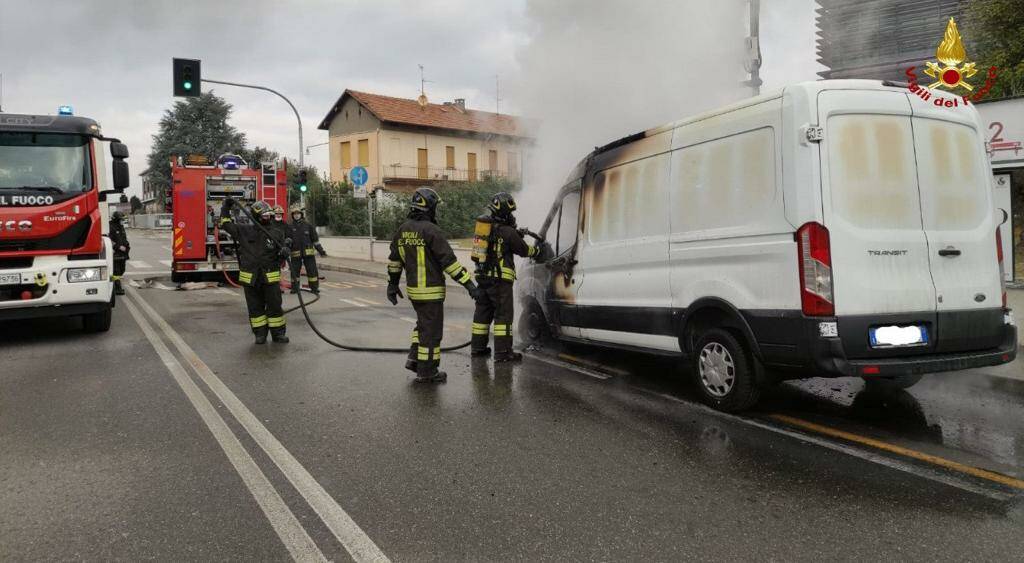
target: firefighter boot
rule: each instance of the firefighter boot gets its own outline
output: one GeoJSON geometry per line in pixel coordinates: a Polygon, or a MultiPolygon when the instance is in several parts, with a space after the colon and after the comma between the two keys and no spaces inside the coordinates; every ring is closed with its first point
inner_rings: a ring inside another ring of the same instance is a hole
{"type": "Polygon", "coordinates": [[[271,331],[272,340],[276,343],[289,343],[290,341],[288,337],[286,336],[286,332],[284,328],[282,328],[271,331]]]}
{"type": "Polygon", "coordinates": [[[414,381],[418,383],[437,382],[445,382],[448,376],[445,372],[438,369],[439,362],[435,360],[433,361],[421,361],[417,363],[417,374],[414,381]]]}
{"type": "Polygon", "coordinates": [[[268,328],[264,326],[265,327],[259,327],[254,329],[255,339],[255,344],[262,345],[266,343],[268,335],[268,328]]]}
{"type": "Polygon", "coordinates": [[[114,281],[114,291],[115,295],[125,295],[125,291],[123,287],[120,279],[114,281]]]}
{"type": "MultiPolygon", "coordinates": [[[[473,334],[471,341],[471,357],[483,357],[490,356],[491,352],[491,349],[488,345],[488,341],[489,335],[485,333],[483,334],[473,334]]],[[[474,331],[478,330],[475,322],[474,324],[474,331]]]]}
{"type": "Polygon", "coordinates": [[[520,353],[511,351],[498,355],[500,354],[495,354],[494,360],[496,363],[511,362],[518,362],[522,360],[524,356],[520,353]]]}

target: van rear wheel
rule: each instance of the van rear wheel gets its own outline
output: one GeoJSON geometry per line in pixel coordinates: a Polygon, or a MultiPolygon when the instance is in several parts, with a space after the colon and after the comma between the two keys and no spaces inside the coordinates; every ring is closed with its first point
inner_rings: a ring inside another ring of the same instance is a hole
{"type": "Polygon", "coordinates": [[[723,329],[716,328],[708,330],[699,336],[691,357],[694,380],[704,402],[716,409],[728,412],[736,412],[744,410],[756,403],[760,393],[755,374],[753,359],[745,345],[733,334],[723,329]]]}

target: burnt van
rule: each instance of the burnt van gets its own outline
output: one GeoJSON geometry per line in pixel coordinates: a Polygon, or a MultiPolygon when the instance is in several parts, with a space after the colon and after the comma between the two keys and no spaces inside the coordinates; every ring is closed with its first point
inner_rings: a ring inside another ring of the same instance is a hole
{"type": "Polygon", "coordinates": [[[520,329],[528,341],[544,337],[680,356],[688,362],[703,400],[718,409],[735,412],[756,403],[762,385],[783,379],[850,376],[910,386],[924,374],[1008,363],[1016,358],[1017,336],[1002,280],[1003,257],[997,228],[1006,214],[993,208],[993,186],[977,113],[972,106],[944,107],[918,97],[899,84],[860,80],[806,82],[615,141],[592,152],[569,174],[540,230],[552,247],[553,258],[527,263],[519,279],[520,329]]]}

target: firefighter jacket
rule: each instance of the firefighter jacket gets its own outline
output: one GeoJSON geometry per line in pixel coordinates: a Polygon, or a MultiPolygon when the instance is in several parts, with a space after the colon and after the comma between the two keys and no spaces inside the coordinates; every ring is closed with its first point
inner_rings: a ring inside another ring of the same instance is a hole
{"type": "Polygon", "coordinates": [[[112,242],[114,250],[114,254],[118,256],[128,256],[130,249],[130,244],[124,227],[121,221],[111,220],[109,223],[109,237],[112,242]],[[122,246],[126,248],[123,251],[119,248],[122,246]]]}
{"type": "Polygon", "coordinates": [[[315,227],[303,219],[287,224],[288,232],[288,237],[292,240],[291,249],[291,257],[309,256],[313,256],[317,250],[321,249],[318,236],[315,227]]]}
{"type": "Polygon", "coordinates": [[[287,234],[284,225],[273,221],[262,227],[276,240],[272,240],[256,225],[240,225],[233,220],[230,215],[222,211],[220,229],[231,235],[238,247],[239,273],[239,282],[245,285],[258,285],[262,283],[279,283],[281,278],[281,257],[279,244],[283,245],[287,234]]]}
{"type": "Polygon", "coordinates": [[[397,284],[404,270],[406,276],[407,292],[410,300],[419,302],[444,300],[446,291],[445,274],[450,276],[459,283],[464,285],[472,281],[469,273],[458,261],[450,245],[437,225],[423,217],[414,215],[400,226],[391,243],[388,270],[391,283],[397,284]]]}
{"type": "Polygon", "coordinates": [[[501,223],[495,223],[491,236],[487,260],[478,269],[477,278],[495,278],[511,282],[516,279],[514,256],[531,257],[536,256],[539,252],[539,248],[526,243],[523,237],[512,225],[501,223]]]}

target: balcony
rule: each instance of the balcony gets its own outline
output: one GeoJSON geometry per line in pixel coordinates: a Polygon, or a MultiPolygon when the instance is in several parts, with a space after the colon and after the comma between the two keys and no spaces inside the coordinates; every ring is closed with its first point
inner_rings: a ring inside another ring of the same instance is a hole
{"type": "Polygon", "coordinates": [[[425,167],[393,164],[383,166],[384,181],[403,181],[412,180],[441,182],[446,181],[456,182],[465,181],[476,181],[481,179],[494,177],[503,178],[510,176],[505,172],[493,170],[462,169],[442,167],[425,167]]]}

